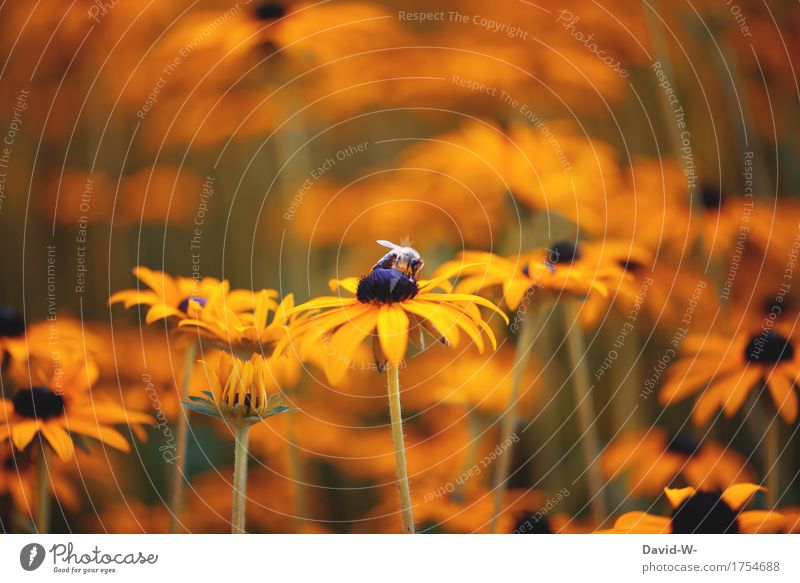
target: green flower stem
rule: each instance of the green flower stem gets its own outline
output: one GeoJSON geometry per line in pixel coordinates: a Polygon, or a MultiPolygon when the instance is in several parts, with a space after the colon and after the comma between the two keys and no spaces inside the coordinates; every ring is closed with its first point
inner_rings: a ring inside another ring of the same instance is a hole
{"type": "Polygon", "coordinates": [[[607,518],[607,513],[603,490],[603,479],[598,461],[600,452],[600,442],[596,423],[597,417],[594,405],[584,336],[579,319],[575,301],[567,300],[562,305],[567,344],[567,350],[573,378],[573,385],[581,437],[585,469],[589,489],[590,505],[592,515],[598,526],[607,518]]]}
{"type": "MultiPolygon", "coordinates": [[[[178,414],[176,433],[176,448],[172,481],[170,505],[170,519],[169,532],[173,534],[177,533],[181,523],[181,519],[184,503],[184,490],[185,482],[184,478],[188,437],[188,420],[189,412],[180,407],[178,414]]],[[[198,342],[194,341],[186,348],[180,396],[180,403],[187,401],[189,385],[197,354],[198,342]]]]}
{"type": "MultiPolygon", "coordinates": [[[[509,442],[513,435],[519,421],[518,403],[520,396],[520,390],[535,333],[538,328],[539,317],[535,317],[531,314],[527,314],[522,321],[520,333],[516,344],[508,406],[502,419],[501,432],[499,443],[504,444],[509,442]]],[[[493,475],[493,508],[488,530],[489,534],[495,534],[498,520],[503,509],[503,505],[508,488],[508,479],[513,455],[510,448],[496,462],[493,475]]]]}
{"type": "Polygon", "coordinates": [[[393,444],[395,452],[395,460],[402,514],[403,533],[411,534],[415,532],[409,482],[403,433],[400,394],[399,371],[397,364],[388,364],[387,369],[389,406],[393,444]]]}
{"type": "Polygon", "coordinates": [[[49,476],[47,457],[47,445],[42,441],[36,463],[36,530],[38,534],[45,534],[49,532],[50,524],[51,505],[50,474],[49,476]]]}
{"type": "Polygon", "coordinates": [[[246,423],[236,426],[234,437],[235,439],[235,454],[233,487],[231,529],[232,534],[244,534],[246,523],[246,507],[247,469],[249,454],[249,433],[250,425],[246,423]]]}
{"type": "MultiPolygon", "coordinates": [[[[479,418],[479,412],[473,408],[468,411],[466,415],[466,422],[470,441],[468,445],[464,462],[461,469],[461,476],[468,475],[469,471],[474,467],[478,459],[481,435],[481,421],[479,418]]],[[[462,481],[457,482],[452,495],[452,499],[457,502],[463,504],[466,500],[466,481],[462,481]]]]}
{"type": "Polygon", "coordinates": [[[308,516],[308,504],[307,493],[305,485],[305,469],[296,439],[295,423],[293,415],[289,415],[286,420],[288,443],[289,441],[289,475],[294,486],[295,491],[294,518],[295,532],[299,533],[303,532],[306,517],[308,516]]]}
{"type": "Polygon", "coordinates": [[[765,438],[765,457],[766,465],[765,469],[767,494],[766,494],[768,509],[773,510],[776,508],[780,491],[779,454],[780,445],[779,432],[779,418],[775,417],[767,422],[768,426],[765,438]]]}

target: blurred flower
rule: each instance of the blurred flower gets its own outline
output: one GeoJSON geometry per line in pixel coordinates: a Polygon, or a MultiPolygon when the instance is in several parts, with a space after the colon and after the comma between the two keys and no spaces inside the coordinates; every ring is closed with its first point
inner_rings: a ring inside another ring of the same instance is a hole
{"type": "MultiPolygon", "coordinates": [[[[490,354],[484,355],[463,351],[451,358],[436,350],[428,350],[414,358],[414,367],[408,367],[403,396],[405,406],[411,410],[426,410],[443,406],[455,406],[464,413],[484,413],[496,418],[502,416],[508,407],[511,388],[511,376],[514,357],[513,348],[505,346],[490,354]]],[[[522,384],[526,389],[520,397],[522,416],[529,412],[538,387],[534,382],[539,366],[531,361],[522,384]]]]}
{"type": "MultiPolygon", "coordinates": [[[[9,495],[14,509],[24,517],[31,517],[34,513],[36,494],[36,467],[28,452],[15,452],[10,444],[3,442],[0,446],[0,496],[9,495]]],[[[69,479],[65,465],[52,461],[48,465],[49,476],[48,483],[50,490],[61,506],[70,511],[75,511],[78,507],[80,499],[78,492],[69,479]]]]}
{"type": "MultiPolygon", "coordinates": [[[[603,298],[607,297],[612,289],[631,298],[637,291],[627,283],[632,279],[618,262],[618,257],[610,257],[602,255],[602,243],[575,243],[564,241],[539,252],[531,252],[518,257],[506,258],[483,252],[464,252],[460,261],[449,262],[446,267],[455,267],[461,262],[472,264],[460,270],[462,278],[456,286],[456,291],[472,293],[482,289],[501,286],[503,294],[503,299],[509,310],[516,310],[526,297],[540,290],[548,292],[552,298],[564,293],[586,299],[596,294],[603,298]]],[[[598,310],[594,309],[591,313],[596,314],[598,310]]]]}
{"type": "Polygon", "coordinates": [[[112,425],[125,424],[150,424],[154,420],[145,414],[125,409],[113,401],[91,395],[89,390],[97,377],[97,368],[88,363],[77,361],[64,361],[56,368],[40,367],[35,364],[31,375],[35,380],[35,384],[17,389],[12,398],[2,400],[3,415],[0,419],[0,442],[10,438],[18,450],[22,451],[39,434],[54,450],[62,460],[71,460],[74,454],[74,434],[95,438],[107,445],[126,452],[131,449],[127,441],[112,425]]]}
{"type": "Polygon", "coordinates": [[[665,494],[673,510],[670,517],[657,516],[642,512],[630,512],[617,519],[613,528],[599,532],[612,533],[658,534],[746,534],[779,532],[784,525],[785,519],[780,513],[769,511],[742,511],[743,507],[753,494],[765,489],[754,484],[740,483],[729,487],[721,494],[709,491],[696,490],[691,487],[676,489],[665,488],[665,494]]]}
{"type": "MultiPolygon", "coordinates": [[[[416,481],[412,486],[412,497],[414,504],[415,518],[419,524],[418,531],[436,533],[485,533],[493,510],[491,492],[484,489],[474,490],[467,500],[463,502],[456,501],[443,490],[448,484],[416,481]]],[[[510,532],[518,516],[535,512],[541,509],[546,500],[543,494],[537,491],[509,490],[506,495],[503,514],[499,520],[500,532],[510,532]]],[[[357,528],[358,532],[380,533],[397,532],[399,528],[400,518],[395,498],[390,491],[386,489],[386,500],[374,508],[357,528]]]]}
{"type": "Polygon", "coordinates": [[[705,425],[716,410],[721,409],[727,417],[731,417],[741,408],[749,394],[757,387],[766,387],[777,410],[786,423],[793,423],[798,417],[798,399],[795,389],[795,383],[800,373],[800,351],[795,352],[794,342],[782,326],[766,328],[753,334],[743,331],[730,336],[719,333],[691,335],[682,342],[682,355],[668,370],[665,382],[660,391],[659,400],[662,405],[669,405],[696,393],[700,394],[693,411],[692,419],[696,425],[705,425]]]}
{"type": "Polygon", "coordinates": [[[743,456],[716,442],[710,441],[699,444],[687,435],[681,434],[670,437],[665,429],[653,427],[630,433],[614,441],[603,451],[601,462],[605,478],[612,479],[624,472],[629,472],[627,483],[628,490],[633,496],[656,495],[680,476],[689,485],[702,490],[722,490],[735,483],[754,481],[755,474],[743,456]]]}

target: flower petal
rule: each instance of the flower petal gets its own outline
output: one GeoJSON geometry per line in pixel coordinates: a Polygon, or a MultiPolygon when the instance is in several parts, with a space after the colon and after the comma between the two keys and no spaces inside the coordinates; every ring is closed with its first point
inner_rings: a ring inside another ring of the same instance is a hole
{"type": "Polygon", "coordinates": [[[406,313],[401,307],[392,305],[385,305],[381,307],[377,320],[377,331],[383,353],[391,363],[399,363],[404,359],[406,352],[408,340],[409,319],[406,313]]]}
{"type": "Polygon", "coordinates": [[[668,488],[664,488],[664,492],[672,508],[675,509],[688,498],[695,493],[695,489],[692,487],[686,487],[678,489],[668,488]]]}
{"type": "Polygon", "coordinates": [[[727,488],[721,496],[724,502],[733,510],[739,510],[757,491],[766,491],[766,488],[754,484],[746,483],[742,483],[733,485],[727,488]]]}

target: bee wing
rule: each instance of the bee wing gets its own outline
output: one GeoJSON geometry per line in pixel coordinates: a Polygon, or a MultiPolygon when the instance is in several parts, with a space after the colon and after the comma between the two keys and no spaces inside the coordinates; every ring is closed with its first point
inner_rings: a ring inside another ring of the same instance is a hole
{"type": "Polygon", "coordinates": [[[402,247],[395,244],[389,241],[385,240],[377,240],[376,242],[381,245],[388,248],[396,251],[397,250],[401,249],[402,247]]]}

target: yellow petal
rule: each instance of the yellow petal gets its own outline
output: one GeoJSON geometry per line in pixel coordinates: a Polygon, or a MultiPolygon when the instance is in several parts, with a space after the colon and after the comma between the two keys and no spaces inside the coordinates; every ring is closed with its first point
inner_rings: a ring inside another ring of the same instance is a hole
{"type": "Polygon", "coordinates": [[[753,484],[745,483],[729,486],[723,493],[721,497],[726,504],[733,510],[738,510],[758,491],[766,491],[766,488],[753,484]]]}
{"type": "Polygon", "coordinates": [[[40,428],[43,436],[50,444],[58,456],[63,461],[68,461],[72,459],[74,455],[74,446],[71,438],[64,429],[52,423],[42,423],[40,428]]]}
{"type": "Polygon", "coordinates": [[[739,532],[743,534],[770,533],[782,533],[786,523],[787,517],[777,512],[769,511],[745,511],[740,514],[737,520],[739,527],[739,532]]]}
{"type": "Polygon", "coordinates": [[[695,493],[695,489],[692,487],[679,488],[681,489],[664,488],[665,494],[672,508],[675,509],[684,501],[695,493]]]}
{"type": "Polygon", "coordinates": [[[356,294],[359,281],[359,278],[355,277],[349,277],[340,280],[334,279],[329,280],[329,287],[333,293],[334,292],[341,288],[353,294],[356,294]]]}
{"type": "Polygon", "coordinates": [[[171,317],[182,317],[183,313],[176,308],[173,308],[164,304],[158,304],[151,307],[148,311],[146,317],[146,323],[151,324],[159,320],[171,317]]]}
{"type": "Polygon", "coordinates": [[[382,349],[389,362],[398,363],[404,359],[406,352],[408,340],[408,335],[409,319],[404,310],[398,306],[390,305],[383,305],[380,310],[377,321],[377,331],[382,349]]]}
{"type": "Polygon", "coordinates": [[[359,317],[342,325],[332,336],[327,351],[324,367],[329,382],[334,385],[338,384],[342,379],[351,361],[352,354],[360,343],[375,329],[379,310],[371,309],[359,317]]]}
{"type": "Polygon", "coordinates": [[[19,450],[23,450],[33,439],[39,430],[39,423],[33,419],[29,421],[24,421],[14,424],[11,430],[11,437],[14,444],[19,450]]]}
{"type": "Polygon", "coordinates": [[[798,411],[798,398],[792,382],[780,370],[773,373],[767,383],[768,388],[772,397],[774,403],[781,416],[785,422],[791,424],[797,419],[798,411]]]}

